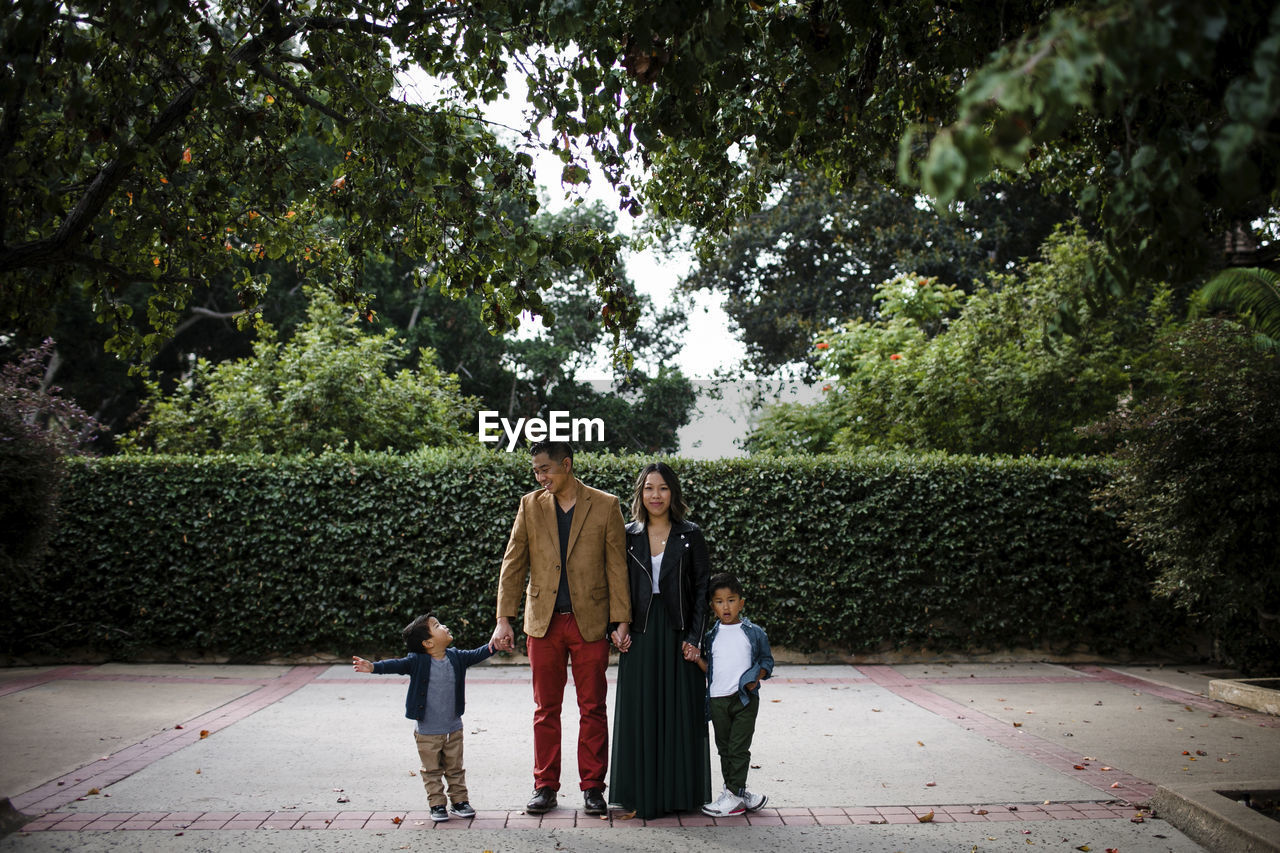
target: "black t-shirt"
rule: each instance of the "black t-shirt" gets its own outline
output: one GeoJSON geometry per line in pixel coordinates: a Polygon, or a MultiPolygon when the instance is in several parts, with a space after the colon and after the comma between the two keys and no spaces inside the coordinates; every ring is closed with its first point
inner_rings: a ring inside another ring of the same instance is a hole
{"type": "Polygon", "coordinates": [[[569,588],[567,573],[567,551],[571,530],[574,507],[566,511],[561,509],[557,500],[556,505],[557,522],[560,544],[561,571],[556,598],[556,612],[572,611],[572,603],[569,588]]]}

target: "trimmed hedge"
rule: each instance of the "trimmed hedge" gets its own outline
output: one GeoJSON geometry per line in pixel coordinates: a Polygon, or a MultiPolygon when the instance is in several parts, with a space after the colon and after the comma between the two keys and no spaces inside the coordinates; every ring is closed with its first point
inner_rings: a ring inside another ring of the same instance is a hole
{"type": "MultiPolygon", "coordinates": [[[[399,629],[420,611],[436,609],[467,648],[485,641],[491,629],[498,569],[518,498],[535,486],[525,454],[426,451],[405,456],[364,453],[307,457],[119,457],[71,462],[52,556],[39,578],[9,584],[0,606],[0,644],[9,655],[90,648],[124,656],[145,649],[197,650],[245,659],[307,652],[389,654],[399,650],[399,629]]],[[[1167,648],[1186,635],[1181,617],[1150,596],[1151,573],[1125,544],[1113,518],[1095,508],[1089,495],[1107,478],[1107,465],[1099,461],[889,456],[671,461],[711,549],[714,570],[736,571],[747,586],[748,612],[768,629],[774,645],[865,654],[902,646],[966,652],[1022,647],[1103,653],[1167,648]]],[[[626,514],[635,474],[648,458],[580,455],[575,466],[585,482],[621,495],[626,514]]]]}

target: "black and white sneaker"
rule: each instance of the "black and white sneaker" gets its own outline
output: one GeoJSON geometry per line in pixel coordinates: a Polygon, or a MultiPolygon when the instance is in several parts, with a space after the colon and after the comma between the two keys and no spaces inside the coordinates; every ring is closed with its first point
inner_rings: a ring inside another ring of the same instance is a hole
{"type": "Polygon", "coordinates": [[[468,801],[460,801],[451,805],[449,810],[452,814],[465,819],[473,818],[477,815],[475,811],[468,801]]]}
{"type": "Polygon", "coordinates": [[[445,806],[441,805],[436,806],[431,806],[429,811],[432,822],[443,822],[449,820],[449,814],[445,806]]]}

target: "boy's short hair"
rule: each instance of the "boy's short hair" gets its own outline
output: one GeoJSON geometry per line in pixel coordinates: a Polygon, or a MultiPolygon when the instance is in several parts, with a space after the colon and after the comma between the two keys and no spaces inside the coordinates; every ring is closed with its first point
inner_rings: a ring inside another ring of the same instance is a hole
{"type": "Polygon", "coordinates": [[[432,611],[418,617],[403,629],[402,635],[409,653],[420,653],[424,651],[423,643],[430,638],[430,632],[429,623],[432,618],[438,618],[432,611]]]}
{"type": "Polygon", "coordinates": [[[541,453],[546,453],[552,461],[558,464],[562,463],[565,458],[573,459],[573,447],[569,441],[544,441],[534,442],[529,449],[530,457],[535,456],[541,453]]]}
{"type": "Polygon", "coordinates": [[[717,590],[726,588],[732,593],[740,597],[745,598],[743,588],[740,582],[736,576],[730,573],[718,573],[710,578],[708,585],[708,594],[713,595],[717,590]]]}

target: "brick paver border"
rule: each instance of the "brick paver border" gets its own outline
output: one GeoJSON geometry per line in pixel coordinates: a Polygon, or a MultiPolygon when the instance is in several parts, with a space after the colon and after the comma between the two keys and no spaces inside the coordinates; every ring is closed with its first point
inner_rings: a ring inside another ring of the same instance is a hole
{"type": "Polygon", "coordinates": [[[163,831],[249,829],[264,830],[354,829],[384,831],[446,829],[611,828],[644,827],[879,825],[930,822],[935,823],[1081,820],[1088,819],[1146,819],[1150,814],[1116,801],[920,806],[843,807],[762,809],[756,813],[730,818],[711,818],[701,814],[674,815],[647,821],[631,818],[615,809],[607,816],[589,816],[578,810],[557,809],[537,817],[520,811],[478,811],[475,819],[453,819],[436,824],[425,811],[376,812],[256,812],[106,813],[52,812],[36,819],[21,828],[23,832],[60,831],[146,830],[163,831]]]}
{"type": "Polygon", "coordinates": [[[1078,683],[1098,679],[1211,712],[1246,718],[1271,727],[1280,723],[1182,690],[1161,685],[1101,666],[1078,665],[1062,676],[908,677],[889,664],[856,666],[857,675],[842,677],[781,676],[780,682],[819,684],[873,684],[998,744],[1098,789],[1107,797],[1096,801],[908,806],[865,806],[763,809],[756,813],[732,818],[711,818],[701,814],[673,815],[645,822],[614,810],[602,818],[560,808],[539,817],[520,811],[479,811],[474,819],[434,823],[426,811],[368,812],[253,811],[249,812],[60,812],[55,810],[85,796],[91,788],[104,788],[169,755],[266,707],[309,684],[375,684],[374,679],[319,678],[332,664],[295,666],[279,677],[259,679],[214,679],[184,676],[94,675],[89,666],[65,666],[0,686],[1,696],[62,679],[155,682],[237,683],[259,685],[257,689],[214,710],[11,799],[13,807],[24,812],[45,812],[22,828],[23,832],[141,830],[153,831],[335,829],[387,831],[438,829],[621,828],[641,827],[886,825],[923,822],[946,823],[1117,819],[1144,820],[1149,813],[1139,806],[1155,794],[1155,785],[1120,770],[1104,770],[1092,760],[931,691],[929,685],[964,683],[1078,683]]]}

